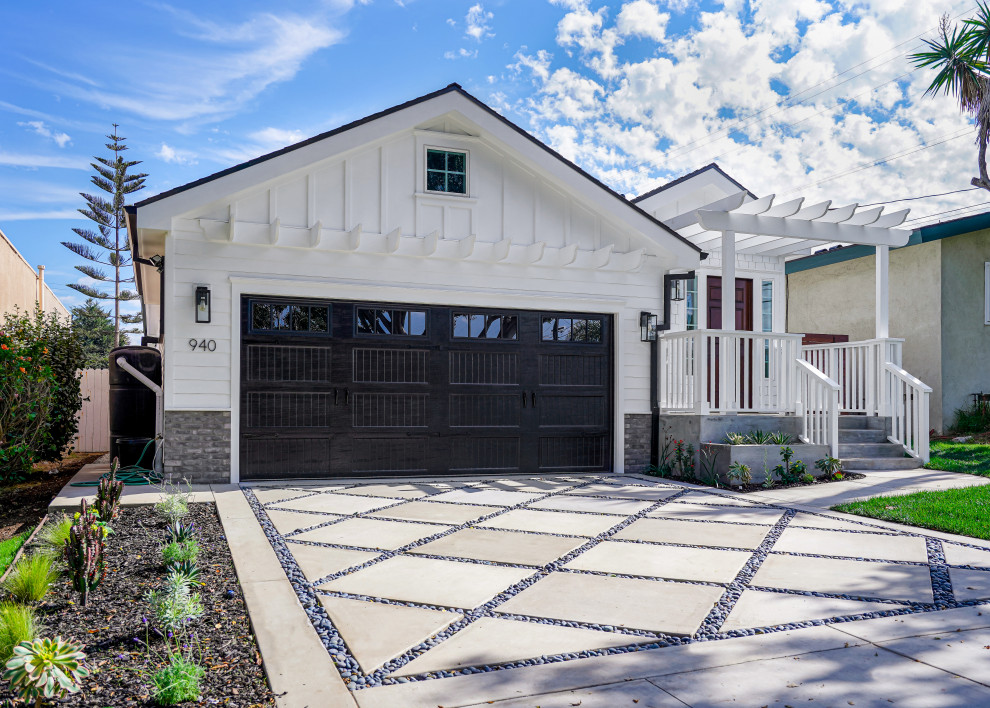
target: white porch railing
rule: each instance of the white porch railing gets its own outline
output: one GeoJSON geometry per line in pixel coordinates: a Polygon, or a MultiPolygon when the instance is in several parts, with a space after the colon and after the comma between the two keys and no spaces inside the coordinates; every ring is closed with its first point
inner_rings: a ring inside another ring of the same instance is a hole
{"type": "Polygon", "coordinates": [[[795,411],[797,378],[794,363],[800,354],[801,334],[761,333],[744,331],[694,330],[685,332],[665,332],[659,341],[660,408],[668,412],[723,413],[741,412],[784,413],[795,411]]]}
{"type": "Polygon", "coordinates": [[[838,430],[840,385],[817,368],[804,360],[796,359],[798,390],[797,413],[803,418],[803,434],[799,437],[806,443],[828,446],[832,457],[838,458],[838,430]]]}
{"type": "Polygon", "coordinates": [[[925,462],[929,461],[929,397],[932,389],[921,381],[893,363],[888,362],[884,364],[883,389],[888,409],[882,411],[880,415],[889,415],[891,419],[891,441],[901,444],[909,454],[925,462]]]}
{"type": "Polygon", "coordinates": [[[884,397],[880,394],[884,375],[884,366],[888,361],[900,367],[902,360],[902,344],[904,340],[887,338],[853,342],[802,346],[802,357],[840,385],[839,405],[842,413],[864,413],[868,415],[881,415],[884,397]]]}

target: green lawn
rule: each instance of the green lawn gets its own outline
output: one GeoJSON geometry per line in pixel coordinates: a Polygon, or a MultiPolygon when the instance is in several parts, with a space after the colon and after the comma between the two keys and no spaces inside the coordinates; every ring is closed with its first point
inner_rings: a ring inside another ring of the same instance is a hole
{"type": "Polygon", "coordinates": [[[15,555],[30,535],[32,529],[29,529],[5,541],[0,541],[0,575],[2,575],[13,560],[15,555]]]}
{"type": "Polygon", "coordinates": [[[930,461],[925,467],[930,469],[973,474],[984,476],[990,476],[990,444],[967,444],[935,441],[931,443],[930,461]]]}
{"type": "Polygon", "coordinates": [[[990,485],[976,487],[930,492],[920,492],[903,496],[881,497],[834,506],[833,510],[940,531],[990,540],[990,485]]]}

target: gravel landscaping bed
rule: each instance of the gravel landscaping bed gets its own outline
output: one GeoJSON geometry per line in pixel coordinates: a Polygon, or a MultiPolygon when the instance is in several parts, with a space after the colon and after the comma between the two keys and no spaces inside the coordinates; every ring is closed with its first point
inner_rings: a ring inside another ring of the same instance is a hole
{"type": "MultiPolygon", "coordinates": [[[[148,628],[149,609],[143,598],[145,591],[157,587],[165,576],[159,550],[165,524],[149,507],[122,508],[106,544],[106,576],[101,586],[90,595],[88,605],[82,608],[66,577],[60,579],[38,609],[45,628],[41,636],[70,638],[82,643],[92,675],[83,681],[83,691],[57,702],[66,706],[108,707],[156,705],[150,698],[150,675],[165,665],[166,640],[148,628]]],[[[205,669],[200,700],[187,702],[182,705],[220,705],[233,707],[275,706],[274,697],[267,683],[227,544],[214,504],[193,504],[185,521],[196,523],[201,551],[199,559],[202,587],[198,587],[204,610],[203,616],[190,625],[188,643],[195,657],[205,669]]],[[[0,685],[0,707],[12,696],[5,682],[0,685]]]]}

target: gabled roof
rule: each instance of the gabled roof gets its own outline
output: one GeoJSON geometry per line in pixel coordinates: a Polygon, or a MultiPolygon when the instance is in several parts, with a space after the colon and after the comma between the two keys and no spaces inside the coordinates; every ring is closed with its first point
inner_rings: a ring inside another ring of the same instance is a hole
{"type": "Polygon", "coordinates": [[[632,199],[632,202],[637,203],[691,179],[707,171],[715,171],[742,191],[744,191],[755,200],[756,196],[740,183],[723,170],[717,163],[711,163],[694,171],[677,178],[661,186],[647,192],[632,199]]]}
{"type": "Polygon", "coordinates": [[[684,244],[705,258],[706,253],[629,200],[518,126],[466,91],[459,84],[453,83],[444,88],[392,107],[324,133],[180,186],[138,202],[128,212],[131,217],[128,221],[129,229],[137,229],[136,210],[293,152],[428,101],[450,93],[458,94],[512,130],[538,148],[624,204],[638,216],[646,219],[666,235],[684,244]]]}

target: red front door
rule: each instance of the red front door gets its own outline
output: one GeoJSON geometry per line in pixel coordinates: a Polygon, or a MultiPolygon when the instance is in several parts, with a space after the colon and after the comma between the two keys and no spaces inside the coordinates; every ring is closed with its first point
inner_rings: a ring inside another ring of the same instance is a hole
{"type": "MultiPolygon", "coordinates": [[[[735,315],[734,330],[739,331],[753,331],[753,279],[736,278],[735,283],[735,315]]],[[[738,397],[741,404],[752,406],[753,372],[752,368],[753,354],[752,341],[741,341],[739,356],[740,364],[738,397]]],[[[707,329],[722,329],[722,278],[718,276],[707,276],[707,329]]],[[[708,395],[710,405],[714,408],[721,408],[720,395],[720,378],[718,374],[720,363],[718,338],[710,340],[708,355],[709,372],[708,395]]]]}
{"type": "MultiPolygon", "coordinates": [[[[753,331],[754,327],[753,308],[753,279],[736,278],[735,283],[735,318],[734,329],[738,331],[753,331]]],[[[720,276],[707,276],[707,329],[723,329],[722,322],[722,280],[720,276]]]]}

